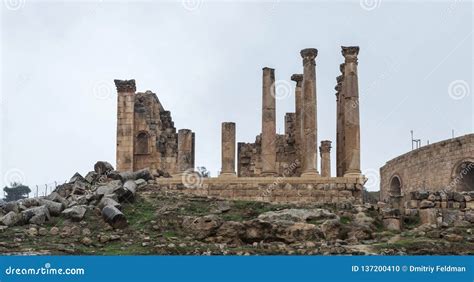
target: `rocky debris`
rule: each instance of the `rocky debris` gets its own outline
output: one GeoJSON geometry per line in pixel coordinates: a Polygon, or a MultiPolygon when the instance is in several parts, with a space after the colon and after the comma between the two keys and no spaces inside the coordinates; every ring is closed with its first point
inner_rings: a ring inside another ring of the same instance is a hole
{"type": "Polygon", "coordinates": [[[52,227],[49,232],[50,234],[50,235],[54,236],[59,234],[59,228],[57,227],[52,227]]]}
{"type": "Polygon", "coordinates": [[[122,186],[114,191],[117,194],[119,201],[133,202],[134,200],[137,187],[137,185],[134,180],[127,180],[122,186]]]}
{"type": "Polygon", "coordinates": [[[154,179],[149,169],[142,169],[134,172],[123,172],[119,174],[120,180],[122,180],[122,182],[124,182],[128,180],[135,180],[142,179],[146,181],[154,179]]]}
{"type": "Polygon", "coordinates": [[[337,215],[328,211],[324,209],[310,209],[312,210],[304,209],[287,209],[279,211],[272,211],[264,213],[258,216],[258,219],[271,222],[280,221],[307,222],[313,220],[332,219],[337,218],[337,215]]]}
{"type": "Polygon", "coordinates": [[[10,211],[4,216],[0,218],[0,222],[4,225],[9,226],[13,226],[17,224],[22,220],[22,216],[19,214],[13,211],[10,211]]]}
{"type": "Polygon", "coordinates": [[[127,225],[127,221],[123,213],[118,209],[114,206],[110,205],[103,207],[101,214],[102,214],[102,218],[114,228],[120,228],[118,229],[125,228],[127,225]]]}
{"type": "Polygon", "coordinates": [[[83,219],[87,210],[87,208],[83,206],[75,206],[70,208],[69,208],[62,211],[62,215],[66,218],[76,221],[79,221],[83,219]]]}
{"type": "Polygon", "coordinates": [[[341,225],[338,219],[331,219],[326,221],[321,225],[321,229],[323,233],[325,238],[328,240],[335,240],[339,238],[341,230],[341,225]]]}
{"type": "Polygon", "coordinates": [[[29,223],[38,225],[42,225],[45,221],[49,221],[51,217],[48,208],[45,206],[38,206],[40,207],[35,207],[24,210],[21,214],[22,214],[22,221],[26,223],[29,223]]]}
{"type": "Polygon", "coordinates": [[[433,201],[427,200],[422,200],[420,203],[419,208],[422,209],[435,207],[435,203],[433,201]]]}
{"type": "Polygon", "coordinates": [[[183,220],[183,228],[190,231],[195,237],[199,239],[203,239],[211,236],[215,234],[217,230],[222,224],[223,222],[221,218],[215,215],[209,215],[201,217],[192,217],[186,216],[183,220]]]}
{"type": "Polygon", "coordinates": [[[109,163],[105,161],[98,161],[94,166],[94,171],[99,175],[106,175],[113,171],[115,171],[114,170],[113,166],[109,163]]]}
{"type": "Polygon", "coordinates": [[[121,210],[122,207],[120,203],[117,202],[117,201],[110,197],[105,196],[105,197],[102,198],[98,205],[98,208],[102,210],[105,206],[112,206],[118,209],[119,210],[121,210]]]}
{"type": "Polygon", "coordinates": [[[43,227],[42,227],[38,229],[38,235],[43,236],[47,235],[48,233],[47,229],[43,227]]]}
{"type": "Polygon", "coordinates": [[[92,241],[89,237],[85,237],[81,239],[81,243],[86,246],[88,246],[92,245],[92,241]]]}
{"type": "Polygon", "coordinates": [[[64,209],[64,208],[63,204],[59,202],[55,202],[50,200],[44,199],[39,199],[39,204],[47,207],[50,214],[50,215],[55,216],[59,216],[64,209]]]}

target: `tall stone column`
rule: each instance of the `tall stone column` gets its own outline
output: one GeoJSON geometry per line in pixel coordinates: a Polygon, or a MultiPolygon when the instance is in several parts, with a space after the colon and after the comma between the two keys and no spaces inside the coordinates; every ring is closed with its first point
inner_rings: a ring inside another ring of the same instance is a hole
{"type": "Polygon", "coordinates": [[[303,149],[304,147],[303,156],[303,165],[302,176],[318,176],[319,174],[317,168],[317,115],[316,86],[316,80],[315,59],[317,55],[317,49],[311,48],[303,49],[300,53],[303,59],[303,65],[304,69],[302,90],[303,94],[303,103],[304,107],[303,114],[303,124],[304,132],[303,149]]]}
{"type": "Polygon", "coordinates": [[[262,104],[262,135],[261,148],[262,170],[262,176],[272,176],[276,175],[276,112],[275,89],[275,80],[274,69],[265,67],[263,70],[262,104]]]}
{"type": "Polygon", "coordinates": [[[330,159],[331,141],[327,140],[323,140],[325,141],[321,141],[320,151],[321,161],[321,176],[324,177],[331,177],[331,164],[330,159]]]}
{"type": "Polygon", "coordinates": [[[302,148],[304,137],[303,132],[304,134],[303,125],[303,108],[304,110],[303,101],[302,85],[303,79],[303,74],[294,74],[291,76],[291,80],[296,82],[295,93],[295,140],[297,151],[298,159],[300,166],[302,163],[302,156],[303,148],[302,148]]]}
{"type": "Polygon", "coordinates": [[[135,80],[131,80],[114,80],[118,94],[117,113],[117,127],[116,160],[116,169],[119,171],[134,171],[134,110],[136,85],[135,80]]]}
{"type": "Polygon", "coordinates": [[[236,128],[236,124],[232,122],[222,122],[221,151],[221,160],[222,164],[220,176],[236,176],[235,167],[235,160],[236,128]]]}
{"type": "MultiPolygon", "coordinates": [[[[343,75],[337,76],[337,84],[335,88],[336,92],[337,113],[336,134],[336,177],[342,177],[344,173],[344,150],[343,146],[344,142],[343,137],[344,139],[344,122],[343,118],[344,100],[344,96],[342,92],[342,87],[343,75]]],[[[341,70],[342,72],[343,63],[341,66],[341,70]]]]}
{"type": "Polygon", "coordinates": [[[191,130],[187,129],[180,129],[178,132],[178,158],[177,162],[178,174],[186,171],[187,170],[194,170],[194,158],[193,154],[194,144],[194,134],[191,130]]]}
{"type": "Polygon", "coordinates": [[[359,52],[359,47],[355,46],[349,47],[342,47],[342,55],[345,57],[344,70],[343,91],[344,95],[344,153],[344,159],[345,167],[344,176],[358,176],[361,174],[360,165],[360,132],[359,109],[359,92],[358,87],[357,56],[359,52]]]}

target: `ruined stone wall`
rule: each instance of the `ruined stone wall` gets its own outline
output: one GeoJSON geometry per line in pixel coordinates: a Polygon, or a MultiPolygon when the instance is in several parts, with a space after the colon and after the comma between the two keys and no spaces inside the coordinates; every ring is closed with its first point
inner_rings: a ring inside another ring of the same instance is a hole
{"type": "Polygon", "coordinates": [[[219,178],[203,178],[200,183],[185,184],[179,179],[174,178],[170,179],[155,179],[156,183],[164,190],[177,191],[202,196],[206,196],[234,200],[259,201],[277,203],[299,203],[332,204],[342,205],[349,204],[362,204],[362,187],[364,179],[360,178],[335,178],[321,179],[316,185],[313,181],[298,177],[279,178],[255,177],[241,177],[222,180],[219,178]]]}
{"type": "MultiPolygon", "coordinates": [[[[285,116],[285,134],[277,134],[275,142],[276,142],[276,164],[278,176],[284,176],[288,177],[300,175],[300,162],[298,158],[298,152],[295,140],[295,113],[287,113],[285,116]]],[[[250,143],[238,142],[238,149],[237,158],[238,176],[241,177],[257,177],[262,175],[261,144],[261,135],[257,135],[255,143],[250,143]]]]}
{"type": "Polygon", "coordinates": [[[380,169],[381,183],[381,200],[388,201],[390,194],[399,194],[403,197],[405,201],[410,200],[406,197],[410,192],[417,191],[437,191],[444,190],[449,191],[474,190],[474,183],[472,183],[474,168],[474,134],[469,134],[464,136],[435,143],[420,148],[407,153],[389,161],[380,169]]]}
{"type": "MultiPolygon", "coordinates": [[[[178,143],[179,135],[175,127],[169,111],[166,111],[160,102],[156,94],[150,91],[134,93],[136,92],[135,80],[114,80],[118,90],[117,129],[117,171],[134,171],[147,168],[160,175],[175,174],[182,172],[178,166],[179,158],[179,152],[178,143]]],[[[187,152],[182,152],[181,162],[187,161],[189,166],[194,167],[194,133],[189,130],[189,149],[187,152]],[[182,156],[186,153],[186,159],[182,156]]]]}

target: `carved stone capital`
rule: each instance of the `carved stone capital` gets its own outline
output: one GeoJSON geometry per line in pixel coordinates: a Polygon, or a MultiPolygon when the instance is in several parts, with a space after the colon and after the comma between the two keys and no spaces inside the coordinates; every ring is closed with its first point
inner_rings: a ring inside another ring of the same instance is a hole
{"type": "Polygon", "coordinates": [[[343,64],[340,64],[340,71],[342,74],[343,75],[344,75],[345,65],[345,63],[341,63],[343,64]]]}
{"type": "Polygon", "coordinates": [[[303,60],[303,65],[305,65],[308,63],[315,64],[315,58],[317,57],[318,51],[317,49],[313,48],[307,48],[300,51],[300,55],[302,56],[303,60]]]}
{"type": "Polygon", "coordinates": [[[344,76],[342,75],[338,76],[336,78],[337,83],[339,84],[343,82],[344,76]]]}
{"type": "Polygon", "coordinates": [[[331,147],[332,149],[331,144],[332,142],[328,140],[323,140],[322,142],[321,140],[320,152],[323,153],[330,153],[331,147]]]}
{"type": "Polygon", "coordinates": [[[135,81],[134,79],[128,80],[116,80],[118,79],[114,80],[117,90],[117,92],[136,92],[136,86],[135,81]]]}
{"type": "Polygon", "coordinates": [[[291,76],[291,80],[296,82],[296,86],[301,86],[302,84],[303,78],[303,74],[294,74],[291,76]]]}
{"type": "Polygon", "coordinates": [[[359,51],[359,47],[357,46],[351,46],[345,47],[347,46],[341,46],[341,52],[345,59],[345,62],[348,63],[357,63],[357,58],[359,51]]]}

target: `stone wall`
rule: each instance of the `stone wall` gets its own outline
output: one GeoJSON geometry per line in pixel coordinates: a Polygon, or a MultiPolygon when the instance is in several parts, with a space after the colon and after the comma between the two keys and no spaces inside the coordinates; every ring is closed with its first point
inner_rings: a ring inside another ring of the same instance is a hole
{"type": "MultiPolygon", "coordinates": [[[[150,91],[142,92],[135,92],[135,80],[126,81],[116,80],[118,95],[117,146],[117,171],[135,171],[145,168],[149,168],[153,173],[164,174],[176,174],[181,172],[178,166],[178,157],[179,153],[178,144],[178,134],[171,116],[170,112],[165,110],[158,98],[156,94],[150,91]]],[[[191,150],[186,159],[193,168],[194,166],[194,134],[190,130],[191,142],[190,146],[191,150]]]]}
{"type": "MultiPolygon", "coordinates": [[[[298,156],[298,150],[295,141],[295,113],[287,113],[285,116],[285,134],[276,134],[276,166],[278,176],[292,177],[293,176],[299,176],[301,172],[301,165],[298,156]]],[[[261,135],[258,135],[254,143],[249,143],[239,142],[238,145],[237,159],[238,177],[257,177],[262,176],[261,145],[261,135]]]]}
{"type": "Polygon", "coordinates": [[[419,191],[457,191],[474,190],[474,134],[469,134],[464,136],[443,141],[431,144],[409,152],[389,161],[380,169],[381,183],[381,200],[385,201],[389,201],[390,195],[397,196],[401,196],[404,201],[409,201],[408,196],[410,192],[419,191]]]}
{"type": "Polygon", "coordinates": [[[164,190],[177,191],[202,196],[214,197],[235,200],[258,201],[277,203],[300,203],[333,204],[343,205],[348,204],[362,204],[362,190],[365,179],[361,178],[319,178],[316,184],[314,180],[297,177],[290,177],[286,178],[280,177],[275,178],[261,177],[243,177],[227,179],[215,178],[206,178],[200,179],[183,177],[182,179],[173,178],[169,179],[160,178],[155,180],[159,187],[164,190]]]}

